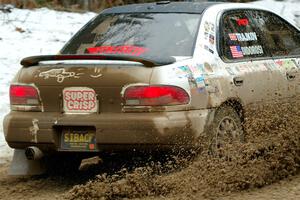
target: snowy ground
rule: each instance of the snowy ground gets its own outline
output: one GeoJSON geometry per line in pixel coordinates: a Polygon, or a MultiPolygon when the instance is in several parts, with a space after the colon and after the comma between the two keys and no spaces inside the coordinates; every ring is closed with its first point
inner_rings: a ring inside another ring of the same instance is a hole
{"type": "MultiPolygon", "coordinates": [[[[94,13],[76,14],[78,13],[59,12],[46,9],[28,10],[13,9],[11,13],[5,14],[0,11],[0,94],[0,120],[1,124],[5,114],[9,112],[9,106],[8,89],[11,80],[20,67],[19,63],[22,58],[28,56],[42,54],[55,54],[72,35],[89,20],[95,15],[94,13]]],[[[294,13],[298,12],[300,16],[300,1],[289,1],[289,3],[275,2],[272,0],[266,0],[254,3],[270,9],[289,19],[290,22],[295,20],[294,13]]],[[[11,149],[6,145],[3,134],[2,125],[0,125],[0,163],[8,156],[12,153],[11,149]]]]}

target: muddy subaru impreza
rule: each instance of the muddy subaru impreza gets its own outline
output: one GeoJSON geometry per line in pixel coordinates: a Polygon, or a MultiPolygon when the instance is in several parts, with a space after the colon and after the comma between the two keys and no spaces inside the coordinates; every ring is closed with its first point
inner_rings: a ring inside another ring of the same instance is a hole
{"type": "Polygon", "coordinates": [[[217,148],[227,141],[242,141],[244,137],[242,123],[244,119],[245,106],[260,103],[285,100],[299,95],[300,37],[299,30],[280,17],[270,12],[246,4],[210,3],[179,3],[161,2],[157,3],[122,6],[105,10],[83,27],[62,49],[58,55],[48,55],[28,57],[21,61],[22,67],[12,82],[10,89],[11,112],[4,118],[4,135],[9,146],[15,149],[14,162],[21,160],[30,168],[30,160],[52,160],[55,166],[64,163],[80,163],[80,159],[86,156],[108,152],[126,152],[144,150],[162,150],[176,148],[189,148],[200,142],[200,136],[207,134],[211,148],[217,148]]]}

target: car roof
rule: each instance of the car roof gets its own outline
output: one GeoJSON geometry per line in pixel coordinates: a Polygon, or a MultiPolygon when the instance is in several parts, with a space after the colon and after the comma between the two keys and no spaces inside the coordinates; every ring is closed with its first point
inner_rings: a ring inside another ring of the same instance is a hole
{"type": "Polygon", "coordinates": [[[152,3],[138,4],[134,4],[123,6],[114,7],[109,9],[104,10],[101,14],[110,14],[114,13],[118,14],[123,13],[189,13],[202,14],[204,10],[213,5],[220,4],[220,2],[175,2],[164,1],[160,2],[152,3]]]}

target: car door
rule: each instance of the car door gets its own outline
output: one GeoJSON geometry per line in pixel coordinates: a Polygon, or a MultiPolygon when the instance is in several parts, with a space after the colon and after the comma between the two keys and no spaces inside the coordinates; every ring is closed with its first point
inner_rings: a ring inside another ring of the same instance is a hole
{"type": "Polygon", "coordinates": [[[299,64],[300,56],[300,32],[294,27],[286,21],[278,16],[272,13],[265,11],[257,10],[249,11],[249,15],[257,25],[267,47],[272,57],[274,62],[275,70],[277,71],[276,75],[272,76],[272,81],[275,86],[284,85],[287,87],[276,88],[280,94],[281,93],[283,98],[289,98],[294,96],[300,93],[300,68],[299,64]],[[282,89],[286,89],[283,92],[282,89]]]}
{"type": "Polygon", "coordinates": [[[221,18],[220,25],[220,35],[219,52],[223,61],[225,62],[224,67],[231,76],[233,93],[237,98],[241,99],[244,104],[263,102],[270,100],[274,97],[274,93],[272,80],[274,63],[270,55],[257,26],[249,16],[249,10],[243,9],[233,10],[224,12],[221,18]]]}

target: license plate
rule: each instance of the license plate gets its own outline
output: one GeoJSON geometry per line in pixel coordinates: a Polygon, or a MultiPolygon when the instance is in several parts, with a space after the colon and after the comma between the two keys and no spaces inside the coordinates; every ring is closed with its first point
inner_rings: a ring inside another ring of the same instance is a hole
{"type": "Polygon", "coordinates": [[[98,111],[98,103],[96,94],[94,90],[90,88],[86,87],[68,87],[63,90],[63,111],[66,113],[94,113],[98,111]]]}
{"type": "Polygon", "coordinates": [[[95,130],[83,130],[69,129],[65,129],[62,131],[61,138],[61,143],[60,141],[61,150],[65,150],[82,151],[97,151],[96,138],[95,130]]]}

